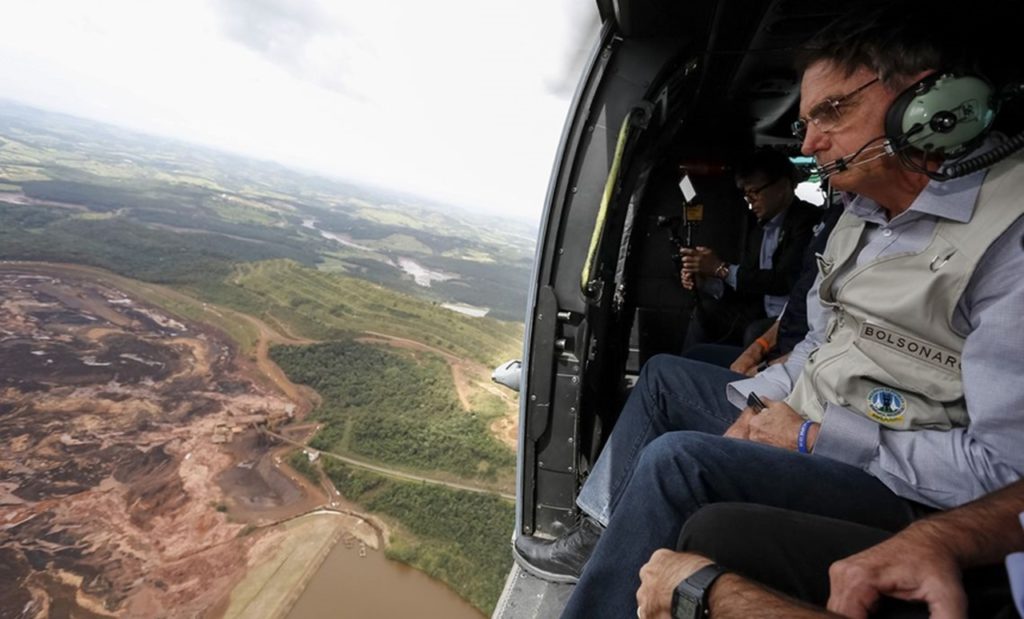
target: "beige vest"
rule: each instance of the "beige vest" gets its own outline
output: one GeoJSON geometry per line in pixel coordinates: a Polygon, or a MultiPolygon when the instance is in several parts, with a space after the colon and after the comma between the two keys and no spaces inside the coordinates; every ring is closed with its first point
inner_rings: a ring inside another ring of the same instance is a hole
{"type": "Polygon", "coordinates": [[[830,237],[824,255],[819,257],[821,302],[832,309],[824,343],[812,353],[786,402],[806,418],[821,422],[827,402],[850,408],[891,429],[931,428],[942,429],[967,425],[969,418],[964,399],[960,364],[964,338],[951,328],[955,309],[983,253],[1024,211],[1024,158],[1014,157],[990,170],[982,187],[971,221],[963,223],[940,219],[927,246],[919,252],[888,255],[849,270],[842,268],[855,257],[865,222],[847,211],[840,219],[830,237]],[[838,283],[836,273],[847,273],[838,283]]]}

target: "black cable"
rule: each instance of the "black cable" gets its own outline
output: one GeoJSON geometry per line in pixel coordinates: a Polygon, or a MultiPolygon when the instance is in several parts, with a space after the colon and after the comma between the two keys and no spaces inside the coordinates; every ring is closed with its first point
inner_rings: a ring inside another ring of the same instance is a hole
{"type": "Polygon", "coordinates": [[[992,165],[1002,160],[1024,148],[1024,130],[994,148],[976,157],[964,161],[949,165],[943,172],[939,173],[941,180],[948,180],[967,175],[992,165]]]}

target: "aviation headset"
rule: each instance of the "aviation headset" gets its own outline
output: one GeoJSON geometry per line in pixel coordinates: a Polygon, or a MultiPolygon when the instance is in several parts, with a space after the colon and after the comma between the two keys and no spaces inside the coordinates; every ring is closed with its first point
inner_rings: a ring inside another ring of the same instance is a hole
{"type": "Polygon", "coordinates": [[[1024,147],[1024,131],[1016,135],[982,155],[948,165],[940,172],[927,171],[924,162],[930,154],[940,155],[948,159],[962,156],[977,147],[991,128],[1002,101],[1020,95],[1024,88],[1018,83],[998,94],[986,79],[976,75],[937,72],[929,75],[907,88],[891,105],[886,114],[884,127],[888,150],[899,158],[904,165],[938,180],[946,180],[962,176],[991,165],[1024,147]],[[915,152],[921,156],[921,162],[915,162],[911,156],[915,152]]]}
{"type": "Polygon", "coordinates": [[[896,148],[910,146],[926,152],[954,156],[968,150],[991,126],[996,114],[993,88],[985,79],[972,75],[959,76],[934,72],[907,88],[891,105],[886,114],[885,123],[886,136],[896,148]]]}

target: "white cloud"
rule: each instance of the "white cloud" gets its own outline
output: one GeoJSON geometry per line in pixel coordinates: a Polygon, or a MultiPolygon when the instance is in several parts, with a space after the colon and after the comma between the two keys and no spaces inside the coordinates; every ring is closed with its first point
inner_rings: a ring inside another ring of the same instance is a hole
{"type": "Polygon", "coordinates": [[[349,178],[393,187],[487,211],[537,218],[571,93],[559,85],[578,69],[566,69],[567,63],[579,61],[580,29],[593,28],[594,5],[571,0],[495,3],[476,0],[341,2],[306,0],[186,0],[142,2],[126,0],[36,0],[7,7],[5,36],[0,39],[0,73],[8,97],[59,110],[217,146],[349,178]]]}

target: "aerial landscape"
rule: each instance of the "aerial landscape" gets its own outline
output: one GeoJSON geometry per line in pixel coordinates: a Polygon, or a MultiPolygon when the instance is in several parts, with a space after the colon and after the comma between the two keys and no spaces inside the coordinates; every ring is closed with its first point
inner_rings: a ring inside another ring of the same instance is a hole
{"type": "Polygon", "coordinates": [[[518,404],[514,393],[489,382],[490,369],[521,354],[522,324],[535,232],[528,224],[448,207],[404,194],[299,172],[273,164],[0,100],[0,574],[0,617],[305,617],[349,603],[354,614],[390,611],[405,595],[429,616],[478,617],[494,608],[510,562],[518,404]],[[373,595],[358,579],[363,572],[377,579],[373,595]]]}

